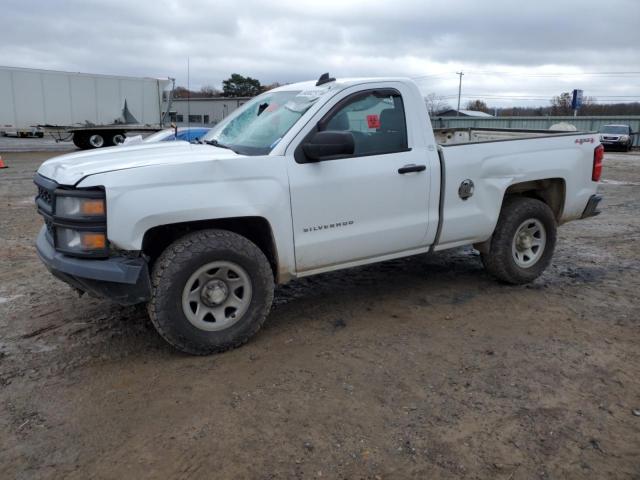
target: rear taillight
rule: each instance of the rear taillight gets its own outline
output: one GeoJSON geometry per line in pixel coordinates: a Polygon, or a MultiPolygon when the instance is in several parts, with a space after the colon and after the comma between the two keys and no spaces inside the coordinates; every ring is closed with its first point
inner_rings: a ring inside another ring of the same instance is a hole
{"type": "Polygon", "coordinates": [[[600,180],[602,172],[602,168],[604,155],[604,147],[600,143],[594,150],[594,154],[592,176],[592,181],[596,182],[600,180]]]}

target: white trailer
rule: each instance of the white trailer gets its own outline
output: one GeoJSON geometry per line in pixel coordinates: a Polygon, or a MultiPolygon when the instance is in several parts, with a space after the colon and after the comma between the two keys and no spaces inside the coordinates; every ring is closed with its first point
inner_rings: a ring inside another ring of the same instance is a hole
{"type": "Polygon", "coordinates": [[[163,93],[170,89],[172,78],[129,77],[7,67],[0,66],[0,134],[23,136],[42,136],[46,133],[50,133],[59,139],[72,137],[75,145],[84,149],[113,145],[122,142],[127,131],[157,130],[163,127],[163,93]]]}

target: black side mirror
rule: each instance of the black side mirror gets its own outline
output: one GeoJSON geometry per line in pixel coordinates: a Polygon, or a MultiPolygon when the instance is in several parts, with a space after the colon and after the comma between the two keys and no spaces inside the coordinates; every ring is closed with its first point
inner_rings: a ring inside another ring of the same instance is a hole
{"type": "Polygon", "coordinates": [[[318,161],[342,155],[350,155],[354,153],[355,146],[353,134],[348,131],[318,131],[306,142],[302,146],[305,156],[312,161],[318,161]]]}

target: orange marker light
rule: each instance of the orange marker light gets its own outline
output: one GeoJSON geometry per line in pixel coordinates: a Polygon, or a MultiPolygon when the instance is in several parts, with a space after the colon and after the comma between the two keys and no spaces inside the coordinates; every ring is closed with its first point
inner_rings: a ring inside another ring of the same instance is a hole
{"type": "Polygon", "coordinates": [[[81,207],[81,211],[82,215],[89,216],[101,216],[105,214],[105,204],[104,200],[100,199],[85,199],[80,203],[81,207]]]}
{"type": "Polygon", "coordinates": [[[95,250],[104,249],[106,246],[106,237],[104,233],[87,232],[81,234],[81,240],[83,249],[88,250],[95,250]]]}

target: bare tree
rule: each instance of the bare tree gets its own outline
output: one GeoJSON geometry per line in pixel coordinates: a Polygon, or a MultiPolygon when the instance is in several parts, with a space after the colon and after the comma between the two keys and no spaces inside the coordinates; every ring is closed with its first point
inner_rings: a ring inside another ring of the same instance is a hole
{"type": "Polygon", "coordinates": [[[265,92],[275,88],[277,88],[284,85],[278,82],[274,82],[274,83],[263,85],[261,87],[262,92],[265,92]]]}
{"type": "Polygon", "coordinates": [[[478,99],[471,101],[467,102],[466,107],[468,110],[477,111],[488,113],[490,112],[490,111],[487,105],[484,101],[478,99]]]}
{"type": "Polygon", "coordinates": [[[551,100],[551,115],[557,116],[568,115],[572,115],[572,110],[571,106],[572,102],[572,97],[571,93],[567,92],[563,92],[558,96],[553,97],[551,100]]]}
{"type": "Polygon", "coordinates": [[[176,86],[173,92],[173,98],[188,98],[193,97],[193,92],[189,91],[187,88],[180,86],[176,86]]]}
{"type": "MultiPolygon", "coordinates": [[[[598,115],[607,116],[640,115],[640,102],[622,103],[602,103],[593,97],[584,97],[583,104],[578,113],[579,116],[598,115]]],[[[540,116],[561,115],[558,113],[551,113],[555,110],[552,104],[551,106],[525,107],[502,107],[496,108],[498,116],[540,116]]],[[[568,107],[570,112],[570,101],[568,107]]],[[[490,111],[494,110],[490,107],[490,111]]],[[[567,114],[572,115],[572,112],[567,114]]]]}
{"type": "Polygon", "coordinates": [[[578,115],[595,115],[598,109],[597,98],[592,96],[588,96],[583,98],[582,105],[578,112],[578,115]]]}
{"type": "Polygon", "coordinates": [[[202,87],[198,93],[198,96],[203,97],[217,97],[222,95],[222,92],[218,89],[214,87],[209,85],[206,85],[202,87]]]}
{"type": "Polygon", "coordinates": [[[425,102],[428,112],[430,116],[435,116],[439,113],[446,110],[451,109],[451,106],[440,96],[434,93],[430,93],[425,96],[425,102]]]}

